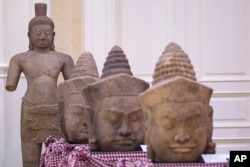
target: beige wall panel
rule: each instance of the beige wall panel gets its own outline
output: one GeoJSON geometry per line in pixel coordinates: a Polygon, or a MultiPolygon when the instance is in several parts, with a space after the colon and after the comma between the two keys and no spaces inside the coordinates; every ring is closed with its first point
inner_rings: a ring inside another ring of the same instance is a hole
{"type": "Polygon", "coordinates": [[[50,9],[51,13],[51,17],[53,20],[55,24],[55,33],[56,31],[55,42],[56,50],[68,54],[76,61],[83,51],[83,46],[84,46],[82,38],[83,37],[82,32],[83,32],[82,13],[83,5],[82,0],[75,0],[71,1],[67,0],[51,0],[50,9]]]}

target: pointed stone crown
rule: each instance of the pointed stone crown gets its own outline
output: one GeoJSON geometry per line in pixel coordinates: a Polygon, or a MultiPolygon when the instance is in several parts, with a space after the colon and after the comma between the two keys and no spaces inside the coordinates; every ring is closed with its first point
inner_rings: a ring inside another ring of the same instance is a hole
{"type": "Polygon", "coordinates": [[[126,57],[126,56],[123,51],[119,46],[115,45],[111,50],[109,53],[107,59],[106,57],[106,62],[104,63],[104,67],[102,71],[102,75],[101,78],[104,78],[118,74],[122,74],[133,75],[130,69],[130,64],[129,66],[128,60],[126,57]]]}
{"type": "Polygon", "coordinates": [[[99,75],[95,61],[92,54],[89,52],[84,52],[79,58],[77,61],[70,78],[86,77],[92,77],[99,78],[99,75]]]}
{"type": "Polygon", "coordinates": [[[195,72],[191,63],[190,59],[189,59],[187,54],[182,50],[180,46],[173,42],[168,45],[167,46],[157,62],[153,77],[153,82],[152,84],[154,85],[159,82],[176,76],[180,76],[196,81],[195,72]]]}
{"type": "Polygon", "coordinates": [[[52,20],[48,17],[46,16],[47,12],[47,4],[43,3],[37,3],[34,5],[35,9],[35,16],[34,18],[30,20],[28,27],[29,31],[31,31],[31,28],[36,25],[40,25],[43,24],[41,25],[47,24],[52,26],[52,29],[54,29],[54,24],[52,20]]]}
{"type": "Polygon", "coordinates": [[[72,73],[70,79],[63,82],[58,85],[59,92],[60,96],[60,98],[66,99],[66,101],[70,94],[79,94],[83,93],[81,92],[84,87],[95,82],[99,80],[99,75],[95,61],[91,53],[89,52],[84,52],[79,58],[76,63],[75,65],[72,73]]]}

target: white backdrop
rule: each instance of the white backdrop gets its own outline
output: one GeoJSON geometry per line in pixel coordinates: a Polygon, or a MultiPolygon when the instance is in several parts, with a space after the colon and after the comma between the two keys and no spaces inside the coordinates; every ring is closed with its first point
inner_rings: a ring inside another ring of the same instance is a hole
{"type": "Polygon", "coordinates": [[[217,144],[217,153],[229,153],[229,150],[250,150],[250,39],[250,0],[142,0],[86,0],[84,5],[85,29],[85,49],[91,51],[95,57],[100,73],[106,57],[113,45],[117,44],[121,46],[126,54],[130,63],[134,75],[150,82],[152,81],[152,75],[156,62],[167,44],[172,41],[178,43],[189,56],[194,66],[198,80],[202,83],[214,89],[214,91],[211,103],[214,109],[214,133],[213,137],[217,144]]]}
{"type": "MultiPolygon", "coordinates": [[[[250,0],[244,0],[133,0],[83,0],[83,10],[84,44],[85,51],[92,52],[97,63],[98,69],[100,74],[105,60],[111,48],[116,44],[121,46],[128,58],[133,74],[151,83],[152,75],[156,62],[167,44],[172,41],[178,43],[189,56],[195,69],[198,80],[202,83],[214,89],[214,93],[212,98],[211,103],[214,108],[214,133],[213,137],[217,144],[217,153],[227,153],[231,150],[250,150],[250,0]]],[[[6,75],[6,70],[10,59],[14,54],[22,52],[28,49],[27,27],[29,21],[34,15],[34,2],[47,2],[49,6],[49,0],[44,1],[28,0],[0,0],[0,21],[0,166],[7,167],[12,167],[21,166],[20,129],[20,113],[21,99],[26,88],[26,82],[24,77],[21,78],[17,90],[11,93],[4,90],[6,75]]]]}

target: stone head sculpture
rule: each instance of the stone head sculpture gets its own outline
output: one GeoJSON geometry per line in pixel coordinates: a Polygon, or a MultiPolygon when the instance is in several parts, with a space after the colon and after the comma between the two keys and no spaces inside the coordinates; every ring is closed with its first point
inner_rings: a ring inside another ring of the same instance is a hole
{"type": "Polygon", "coordinates": [[[91,53],[89,52],[84,52],[79,58],[74,68],[70,79],[59,84],[58,87],[61,101],[59,105],[61,121],[61,126],[63,130],[65,136],[68,141],[75,143],[88,143],[88,133],[87,124],[85,118],[85,108],[86,104],[82,97],[82,89],[86,86],[97,81],[99,79],[99,75],[97,69],[96,64],[91,53]]]}
{"type": "Polygon", "coordinates": [[[28,28],[29,46],[29,50],[33,50],[34,48],[33,42],[36,42],[33,40],[36,40],[36,35],[39,36],[39,31],[36,31],[36,28],[33,27],[39,26],[43,26],[46,30],[47,28],[47,33],[51,33],[50,31],[52,31],[52,37],[53,37],[50,47],[51,50],[54,50],[55,46],[54,45],[54,38],[55,34],[54,29],[54,24],[52,20],[48,17],[46,16],[47,10],[47,4],[43,3],[36,3],[35,6],[35,17],[29,21],[28,28]],[[32,29],[34,28],[34,30],[32,29]]]}
{"type": "Polygon", "coordinates": [[[145,136],[146,140],[148,157],[154,162],[193,162],[198,161],[202,153],[214,153],[215,149],[215,145],[212,141],[212,108],[209,103],[212,93],[212,89],[196,82],[195,73],[188,57],[176,43],[170,43],[166,48],[161,57],[160,57],[155,69],[152,87],[144,92],[140,96],[140,100],[144,110],[145,116],[145,136]]]}
{"type": "Polygon", "coordinates": [[[91,150],[102,151],[132,151],[139,150],[141,145],[144,141],[143,122],[144,124],[142,109],[139,100],[139,94],[146,90],[150,86],[146,82],[140,79],[133,77],[126,57],[120,47],[114,46],[110,52],[105,62],[102,76],[99,81],[87,86],[83,90],[83,96],[89,107],[88,112],[89,142],[91,150]]]}

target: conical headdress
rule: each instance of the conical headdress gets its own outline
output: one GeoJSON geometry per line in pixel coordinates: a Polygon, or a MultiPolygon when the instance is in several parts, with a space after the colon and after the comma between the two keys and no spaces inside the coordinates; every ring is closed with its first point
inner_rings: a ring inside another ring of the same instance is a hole
{"type": "Polygon", "coordinates": [[[34,18],[30,20],[28,28],[29,28],[29,32],[30,32],[32,27],[35,25],[48,24],[52,26],[52,29],[54,29],[54,24],[52,20],[46,16],[47,10],[47,4],[43,3],[36,3],[35,6],[35,16],[34,18]]]}
{"type": "Polygon", "coordinates": [[[63,82],[58,85],[59,91],[61,98],[69,98],[67,97],[71,94],[79,94],[83,93],[81,92],[84,87],[97,81],[98,81],[99,77],[99,75],[95,61],[91,53],[89,52],[84,52],[79,58],[77,61],[75,66],[74,67],[73,72],[70,79],[63,82]]]}
{"type": "Polygon", "coordinates": [[[70,78],[85,77],[87,76],[92,77],[99,78],[99,75],[95,61],[92,54],[89,52],[84,52],[79,58],[77,61],[75,67],[74,65],[73,73],[72,73],[70,78]]]}
{"type": "Polygon", "coordinates": [[[130,69],[130,64],[129,66],[128,60],[126,57],[126,56],[123,51],[120,47],[116,45],[116,46],[113,47],[109,53],[107,59],[106,57],[106,62],[104,63],[104,67],[102,71],[102,75],[101,78],[105,78],[116,74],[124,74],[131,75],[132,77],[132,73],[130,69]]]}
{"type": "Polygon", "coordinates": [[[192,66],[191,62],[186,53],[182,50],[180,46],[175,43],[170,43],[165,49],[164,51],[157,62],[153,77],[153,85],[163,80],[169,79],[176,76],[182,76],[189,79],[196,81],[195,73],[192,66]]]}

